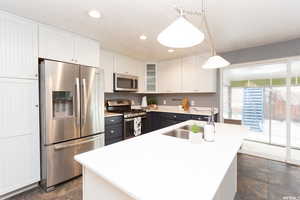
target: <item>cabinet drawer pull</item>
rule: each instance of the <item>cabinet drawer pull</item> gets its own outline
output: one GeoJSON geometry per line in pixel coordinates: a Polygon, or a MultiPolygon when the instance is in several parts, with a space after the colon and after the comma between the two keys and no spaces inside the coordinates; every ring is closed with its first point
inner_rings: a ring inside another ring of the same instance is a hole
{"type": "Polygon", "coordinates": [[[113,134],[114,132],[114,130],[112,130],[109,132],[113,134]]]}
{"type": "Polygon", "coordinates": [[[109,120],[112,122],[116,121],[112,119],[113,120],[109,120]]]}

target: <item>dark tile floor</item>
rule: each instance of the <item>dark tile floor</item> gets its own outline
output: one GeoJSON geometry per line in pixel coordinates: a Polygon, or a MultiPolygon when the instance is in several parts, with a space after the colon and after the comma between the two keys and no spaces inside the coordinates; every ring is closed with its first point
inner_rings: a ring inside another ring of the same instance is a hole
{"type": "MultiPolygon", "coordinates": [[[[300,200],[300,167],[297,167],[278,162],[240,154],[238,157],[238,192],[235,200],[300,200]]],[[[81,184],[81,177],[75,180],[59,186],[55,191],[47,193],[38,188],[34,189],[11,198],[8,200],[81,200],[82,193],[81,184]]]]}

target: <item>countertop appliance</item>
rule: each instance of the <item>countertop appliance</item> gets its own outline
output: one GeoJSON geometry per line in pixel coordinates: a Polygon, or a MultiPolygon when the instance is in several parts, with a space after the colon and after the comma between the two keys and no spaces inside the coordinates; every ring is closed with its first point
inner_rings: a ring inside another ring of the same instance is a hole
{"type": "Polygon", "coordinates": [[[57,184],[61,183],[81,174],[81,166],[73,159],[74,155],[104,146],[104,104],[103,71],[97,68],[46,60],[41,60],[39,65],[40,81],[40,103],[41,107],[40,111],[41,123],[41,168],[42,176],[40,184],[46,191],[54,190],[57,184]]]}
{"type": "Polygon", "coordinates": [[[114,73],[114,91],[129,91],[134,92],[138,91],[138,76],[135,76],[126,74],[114,73]]]}
{"type": "Polygon", "coordinates": [[[110,112],[121,113],[123,114],[124,120],[124,125],[123,138],[126,139],[133,137],[135,137],[134,130],[134,122],[135,118],[141,118],[141,133],[144,134],[146,130],[146,118],[147,114],[145,110],[141,109],[131,109],[131,101],[129,100],[121,99],[118,99],[114,100],[107,100],[106,105],[106,110],[110,112]]]}

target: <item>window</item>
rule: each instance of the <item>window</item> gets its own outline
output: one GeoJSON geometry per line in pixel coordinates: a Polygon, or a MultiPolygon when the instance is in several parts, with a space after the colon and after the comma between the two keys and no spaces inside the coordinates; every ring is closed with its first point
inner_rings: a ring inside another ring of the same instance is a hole
{"type": "Polygon", "coordinates": [[[258,142],[261,144],[272,145],[274,150],[276,146],[282,150],[286,148],[288,158],[282,160],[296,160],[300,161],[300,61],[295,61],[291,60],[280,63],[273,63],[227,68],[222,70],[223,76],[223,119],[238,120],[252,132],[247,136],[247,140],[253,142],[258,142]]]}

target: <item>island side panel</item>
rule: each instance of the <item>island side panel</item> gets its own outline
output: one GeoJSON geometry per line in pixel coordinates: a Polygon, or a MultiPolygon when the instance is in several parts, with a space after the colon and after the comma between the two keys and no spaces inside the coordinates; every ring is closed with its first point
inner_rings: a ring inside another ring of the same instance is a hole
{"type": "Polygon", "coordinates": [[[237,157],[236,155],[223,180],[214,198],[214,200],[234,200],[237,190],[237,157]]]}
{"type": "Polygon", "coordinates": [[[135,200],[117,188],[106,181],[102,178],[91,171],[84,167],[83,170],[83,200],[135,200]]]}

